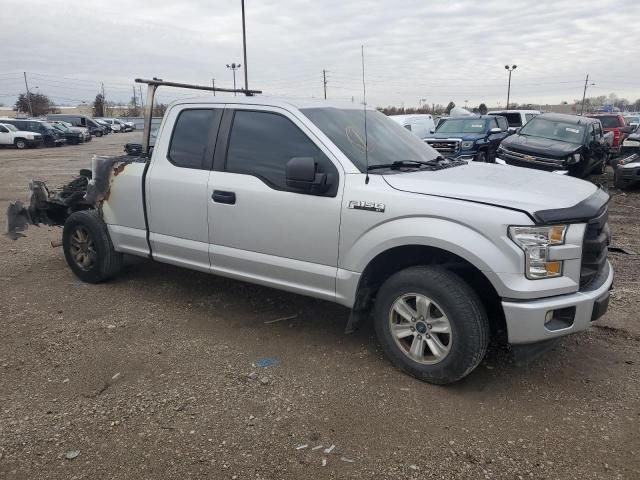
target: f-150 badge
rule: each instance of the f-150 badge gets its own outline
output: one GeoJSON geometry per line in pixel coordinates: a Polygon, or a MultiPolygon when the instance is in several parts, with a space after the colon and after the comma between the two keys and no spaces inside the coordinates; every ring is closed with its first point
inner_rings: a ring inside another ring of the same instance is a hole
{"type": "Polygon", "coordinates": [[[364,201],[349,201],[348,208],[353,209],[364,210],[376,212],[385,212],[385,204],[383,203],[364,201]]]}

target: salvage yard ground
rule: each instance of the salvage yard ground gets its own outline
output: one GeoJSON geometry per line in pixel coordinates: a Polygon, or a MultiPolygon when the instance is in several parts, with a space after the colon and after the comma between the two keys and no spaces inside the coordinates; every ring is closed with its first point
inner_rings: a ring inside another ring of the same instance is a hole
{"type": "MultiPolygon", "coordinates": [[[[0,479],[108,479],[217,478],[234,479],[371,478],[640,479],[640,255],[610,254],[617,274],[609,313],[591,331],[569,337],[544,358],[526,367],[515,367],[505,349],[493,348],[480,368],[460,383],[447,387],[430,386],[399,373],[383,358],[370,325],[349,336],[342,334],[349,311],[334,304],[151,262],[136,261],[118,279],[102,285],[84,285],[67,269],[61,249],[49,244],[60,239],[61,229],[40,227],[15,242],[1,236],[0,245],[0,479]]],[[[89,168],[92,153],[120,154],[123,144],[141,136],[135,133],[110,135],[76,147],[20,151],[0,149],[0,217],[11,199],[28,199],[28,181],[36,177],[53,185],[64,183],[81,168],[89,168]]],[[[614,244],[640,253],[640,190],[623,193],[613,189],[610,220],[614,244]]]]}

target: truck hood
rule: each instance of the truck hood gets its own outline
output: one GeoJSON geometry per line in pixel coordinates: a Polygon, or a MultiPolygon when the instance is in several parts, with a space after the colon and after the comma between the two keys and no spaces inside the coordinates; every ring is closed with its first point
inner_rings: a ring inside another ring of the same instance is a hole
{"type": "Polygon", "coordinates": [[[483,138],[487,136],[484,133],[480,134],[475,133],[471,134],[467,133],[459,134],[458,133],[442,134],[435,133],[427,136],[424,140],[435,139],[444,139],[451,138],[460,139],[464,141],[475,141],[483,138]]]}
{"type": "Polygon", "coordinates": [[[515,134],[503,140],[502,145],[506,149],[513,148],[523,152],[537,154],[542,156],[565,157],[575,152],[582,147],[578,144],[549,139],[518,134],[515,134]]]}
{"type": "Polygon", "coordinates": [[[471,162],[466,165],[435,171],[416,171],[383,175],[386,182],[394,189],[412,193],[451,198],[486,204],[523,211],[540,223],[553,218],[557,220],[564,219],[591,218],[608,201],[608,195],[596,195],[600,190],[591,183],[571,177],[532,169],[491,164],[482,164],[471,162]],[[591,198],[597,204],[585,209],[571,210],[591,198]],[[540,213],[554,211],[556,216],[540,215],[540,213]]]}

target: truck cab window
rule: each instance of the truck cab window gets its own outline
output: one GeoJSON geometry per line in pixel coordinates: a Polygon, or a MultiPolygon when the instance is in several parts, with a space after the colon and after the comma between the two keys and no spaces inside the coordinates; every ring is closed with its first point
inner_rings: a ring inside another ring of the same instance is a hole
{"type": "Polygon", "coordinates": [[[337,169],[324,154],[300,129],[284,116],[275,113],[239,110],[235,112],[229,143],[226,164],[226,170],[230,172],[253,175],[259,178],[273,188],[280,190],[290,190],[286,183],[286,164],[293,157],[312,157],[317,162],[319,172],[337,175],[337,169]]]}
{"type": "Polygon", "coordinates": [[[205,168],[205,153],[210,140],[210,135],[212,122],[215,116],[220,114],[220,110],[208,109],[189,109],[181,112],[176,121],[172,136],[168,154],[168,159],[176,166],[186,168],[192,168],[201,169],[205,168]]]}
{"type": "Polygon", "coordinates": [[[501,117],[496,117],[496,120],[499,128],[503,131],[504,131],[508,130],[509,126],[505,118],[501,117]]]}

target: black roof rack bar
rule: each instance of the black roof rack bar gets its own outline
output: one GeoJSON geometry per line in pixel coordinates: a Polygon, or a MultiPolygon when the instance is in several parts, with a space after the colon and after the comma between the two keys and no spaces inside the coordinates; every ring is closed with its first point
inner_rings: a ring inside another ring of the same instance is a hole
{"type": "Polygon", "coordinates": [[[149,159],[149,149],[152,117],[155,94],[157,88],[161,86],[217,92],[242,93],[248,96],[263,93],[259,90],[235,89],[231,89],[212,87],[172,82],[168,82],[158,78],[154,78],[151,80],[137,78],[134,82],[147,85],[147,99],[144,114],[144,127],[142,149],[142,156],[149,159]]]}
{"type": "Polygon", "coordinates": [[[198,85],[164,81],[164,80],[155,78],[151,80],[137,78],[135,82],[149,85],[160,86],[166,86],[170,87],[190,89],[217,92],[240,93],[250,96],[257,94],[261,94],[262,90],[233,89],[213,87],[198,85]]]}

